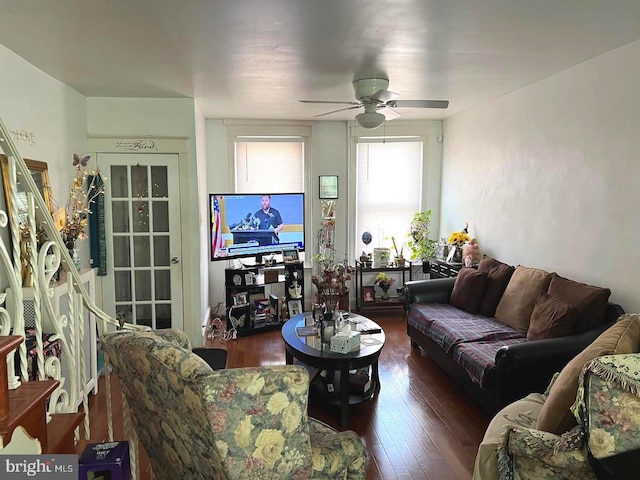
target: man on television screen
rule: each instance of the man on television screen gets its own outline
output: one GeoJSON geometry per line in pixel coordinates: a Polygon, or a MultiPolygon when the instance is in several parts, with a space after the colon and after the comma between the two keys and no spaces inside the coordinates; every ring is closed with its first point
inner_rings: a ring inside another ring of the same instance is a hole
{"type": "Polygon", "coordinates": [[[271,207],[271,195],[262,195],[261,204],[262,208],[255,213],[255,215],[260,221],[259,230],[272,230],[276,239],[278,239],[278,234],[284,227],[284,223],[278,210],[271,207]]]}

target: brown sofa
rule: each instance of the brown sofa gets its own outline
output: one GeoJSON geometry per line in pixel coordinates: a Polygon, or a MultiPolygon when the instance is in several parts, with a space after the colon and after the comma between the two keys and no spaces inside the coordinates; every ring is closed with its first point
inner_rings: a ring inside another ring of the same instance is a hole
{"type": "Polygon", "coordinates": [[[504,406],[533,392],[543,392],[554,374],[612,324],[624,312],[620,306],[608,302],[610,290],[573,281],[543,270],[521,266],[513,267],[486,256],[477,269],[463,268],[456,278],[425,280],[407,282],[404,287],[407,319],[407,330],[412,346],[421,348],[489,413],[494,413],[504,406]]]}

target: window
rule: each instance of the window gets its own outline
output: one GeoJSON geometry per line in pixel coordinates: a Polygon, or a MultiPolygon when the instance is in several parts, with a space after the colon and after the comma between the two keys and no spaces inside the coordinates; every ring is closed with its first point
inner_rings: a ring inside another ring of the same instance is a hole
{"type": "Polygon", "coordinates": [[[266,137],[253,139],[240,137],[235,140],[235,193],[287,193],[304,191],[304,141],[298,138],[266,137]]]}
{"type": "MultiPolygon", "coordinates": [[[[371,252],[373,247],[391,247],[391,236],[396,238],[399,248],[407,239],[410,224],[415,213],[421,210],[422,162],[423,142],[418,138],[404,139],[389,139],[383,140],[361,138],[357,144],[356,157],[356,255],[363,251],[362,233],[366,231],[371,232],[373,239],[367,250],[371,252]]],[[[406,249],[404,255],[410,255],[406,249]]]]}

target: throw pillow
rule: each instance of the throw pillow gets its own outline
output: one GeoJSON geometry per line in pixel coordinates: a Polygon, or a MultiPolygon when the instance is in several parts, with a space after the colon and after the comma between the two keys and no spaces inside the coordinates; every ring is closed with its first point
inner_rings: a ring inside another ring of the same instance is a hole
{"type": "Polygon", "coordinates": [[[617,322],[604,332],[564,367],[551,387],[548,396],[539,414],[536,429],[545,431],[559,435],[573,428],[577,423],[570,409],[576,398],[580,373],[586,363],[595,358],[603,355],[637,353],[640,345],[640,314],[625,314],[620,317],[617,322]]]}
{"type": "Polygon", "coordinates": [[[460,270],[455,281],[453,289],[450,298],[450,303],[457,308],[464,310],[471,313],[477,313],[479,306],[484,294],[487,280],[487,272],[480,272],[473,268],[469,268],[465,267],[460,270]]]}
{"type": "Polygon", "coordinates": [[[541,292],[537,299],[530,320],[529,328],[527,332],[527,341],[565,336],[570,334],[578,317],[578,309],[574,306],[555,298],[544,292],[541,292]]]}
{"type": "Polygon", "coordinates": [[[504,292],[496,310],[495,318],[504,323],[521,332],[526,334],[529,324],[530,319],[536,300],[541,292],[547,291],[552,274],[540,269],[525,267],[518,265],[515,270],[504,292]]]}
{"type": "Polygon", "coordinates": [[[501,262],[491,257],[485,256],[480,262],[478,266],[478,271],[483,272],[487,272],[488,276],[484,295],[479,308],[479,312],[484,315],[492,318],[496,314],[496,309],[515,269],[513,266],[501,262]]]}
{"type": "Polygon", "coordinates": [[[573,305],[578,308],[578,319],[574,327],[574,333],[578,333],[587,331],[601,324],[605,321],[605,313],[609,297],[611,293],[610,289],[593,286],[577,282],[567,279],[555,274],[551,280],[548,291],[549,295],[573,305]]]}

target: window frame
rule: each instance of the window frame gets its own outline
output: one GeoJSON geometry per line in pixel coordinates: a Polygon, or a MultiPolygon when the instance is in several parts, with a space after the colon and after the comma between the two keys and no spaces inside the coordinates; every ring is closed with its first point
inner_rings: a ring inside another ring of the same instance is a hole
{"type": "MultiPolygon", "coordinates": [[[[388,125],[385,121],[385,126],[374,130],[365,130],[354,122],[349,122],[349,129],[348,156],[349,160],[348,179],[349,184],[348,189],[348,232],[347,245],[349,257],[354,259],[358,257],[362,249],[356,246],[363,246],[360,238],[363,232],[356,232],[357,204],[357,143],[364,142],[373,139],[380,141],[402,141],[402,139],[420,139],[423,144],[422,186],[421,191],[421,211],[432,210],[432,238],[439,238],[441,181],[442,167],[442,120],[424,120],[418,121],[404,120],[397,120],[388,125]]],[[[419,265],[419,261],[413,265],[419,265]]]]}

